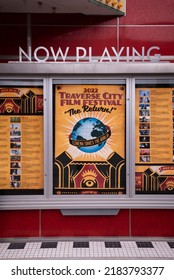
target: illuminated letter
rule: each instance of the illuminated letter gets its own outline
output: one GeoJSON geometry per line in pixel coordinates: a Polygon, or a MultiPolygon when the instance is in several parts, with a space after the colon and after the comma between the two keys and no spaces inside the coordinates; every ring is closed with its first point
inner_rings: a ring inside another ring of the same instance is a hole
{"type": "Polygon", "coordinates": [[[38,62],[42,63],[47,61],[49,57],[49,52],[46,48],[41,46],[41,47],[36,48],[34,52],[34,57],[38,62]],[[46,54],[45,58],[41,59],[40,60],[37,56],[37,53],[39,50],[43,50],[47,53],[46,54]]]}
{"type": "Polygon", "coordinates": [[[28,60],[29,61],[31,62],[31,58],[32,60],[31,55],[31,47],[28,48],[28,54],[27,54],[23,51],[21,47],[19,47],[19,62],[22,63],[23,62],[22,59],[22,55],[24,55],[28,60]]]}
{"type": "Polygon", "coordinates": [[[69,47],[67,47],[65,52],[64,55],[60,47],[58,49],[57,53],[55,54],[53,47],[50,47],[51,52],[53,56],[55,63],[57,61],[59,54],[62,59],[64,63],[65,61],[66,63],[66,59],[69,49],[69,47]]]}
{"type": "Polygon", "coordinates": [[[130,56],[129,51],[130,51],[128,46],[126,49],[126,61],[129,62],[130,60],[130,56]]]}
{"type": "Polygon", "coordinates": [[[151,51],[155,49],[156,50],[160,50],[160,48],[156,46],[152,46],[154,47],[149,48],[147,52],[147,58],[152,62],[159,62],[160,60],[161,55],[159,54],[155,54],[154,56],[150,56],[151,51]]]}
{"type": "Polygon", "coordinates": [[[112,49],[115,55],[116,55],[116,59],[118,63],[119,61],[119,59],[124,49],[124,47],[122,47],[120,51],[119,50],[118,54],[116,50],[113,46],[112,49]]]}
{"type": "Polygon", "coordinates": [[[82,47],[77,47],[76,50],[76,62],[79,62],[79,60],[85,57],[87,52],[86,53],[86,49],[82,47]],[[83,54],[81,55],[80,56],[80,51],[83,51],[83,54]]]}
{"type": "Polygon", "coordinates": [[[98,60],[93,60],[92,57],[92,47],[89,47],[89,62],[92,63],[98,62],[98,60]]]}
{"type": "Polygon", "coordinates": [[[103,62],[103,60],[109,60],[109,62],[112,62],[112,60],[107,48],[105,47],[104,51],[103,52],[102,56],[100,60],[100,62],[103,62]],[[107,57],[104,56],[107,55],[107,57]]]}
{"type": "Polygon", "coordinates": [[[140,54],[133,46],[132,51],[133,62],[135,62],[135,58],[137,54],[137,57],[139,57],[141,61],[144,61],[144,47],[142,47],[142,55],[140,55],[140,54]]]}

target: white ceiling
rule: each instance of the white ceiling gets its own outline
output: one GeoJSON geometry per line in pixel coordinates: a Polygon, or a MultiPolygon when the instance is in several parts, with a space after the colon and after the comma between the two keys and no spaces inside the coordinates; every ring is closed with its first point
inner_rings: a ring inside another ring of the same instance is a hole
{"type": "Polygon", "coordinates": [[[114,15],[115,11],[108,8],[102,7],[101,5],[97,5],[92,2],[89,0],[0,0],[0,12],[17,13],[80,13],[88,15],[114,15]]]}

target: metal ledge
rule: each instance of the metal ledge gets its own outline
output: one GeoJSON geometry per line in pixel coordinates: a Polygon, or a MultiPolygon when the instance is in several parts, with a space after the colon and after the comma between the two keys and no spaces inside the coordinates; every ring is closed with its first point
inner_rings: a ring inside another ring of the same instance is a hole
{"type": "Polygon", "coordinates": [[[120,210],[118,209],[62,209],[60,210],[63,216],[101,216],[101,215],[103,216],[108,215],[106,216],[111,215],[118,215],[118,214],[120,210]]]}
{"type": "Polygon", "coordinates": [[[68,63],[70,62],[65,63],[61,62],[62,63],[53,63],[50,62],[48,63],[4,63],[0,64],[0,74],[31,74],[43,74],[47,75],[52,74],[89,74],[93,75],[96,74],[115,74],[119,75],[126,74],[132,75],[133,74],[170,74],[174,73],[174,63],[127,63],[123,62],[115,63],[110,63],[106,62],[102,63],[88,63],[84,62],[80,63],[68,63]]]}
{"type": "Polygon", "coordinates": [[[94,198],[90,197],[80,198],[73,197],[65,198],[63,197],[55,199],[37,198],[29,198],[23,197],[17,198],[13,197],[9,198],[1,198],[0,206],[0,210],[15,210],[46,209],[62,209],[60,210],[67,209],[76,209],[80,211],[85,210],[94,209],[92,210],[107,209],[111,209],[109,210],[116,209],[174,209],[174,197],[167,197],[163,198],[155,197],[146,197],[140,198],[141,197],[133,198],[119,198],[113,197],[109,199],[98,197],[100,198],[94,198]]]}

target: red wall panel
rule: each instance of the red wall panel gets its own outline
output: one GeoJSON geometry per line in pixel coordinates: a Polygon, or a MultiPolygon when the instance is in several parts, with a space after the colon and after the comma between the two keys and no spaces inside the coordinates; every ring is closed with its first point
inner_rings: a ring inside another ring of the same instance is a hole
{"type": "Polygon", "coordinates": [[[60,47],[66,49],[66,47],[70,47],[69,55],[75,55],[75,47],[86,47],[84,48],[93,47],[93,55],[102,55],[104,49],[107,45],[108,48],[112,46],[116,46],[117,42],[116,38],[117,30],[115,26],[111,27],[110,26],[100,27],[94,27],[88,26],[84,27],[67,27],[63,26],[61,27],[55,26],[51,27],[45,26],[37,26],[32,28],[32,39],[33,45],[32,43],[33,49],[39,46],[43,46],[47,48],[51,46],[55,49],[55,53],[59,46],[60,47]]]}
{"type": "Polygon", "coordinates": [[[147,25],[166,24],[173,24],[174,20],[174,1],[172,0],[152,0],[154,1],[149,0],[143,1],[131,0],[127,0],[126,3],[126,16],[120,18],[120,24],[143,24],[147,25]]]}
{"type": "Polygon", "coordinates": [[[27,36],[26,38],[27,30],[27,26],[15,26],[9,25],[11,26],[6,25],[8,26],[0,26],[0,36],[1,40],[0,47],[0,55],[6,55],[11,56],[9,55],[14,55],[18,56],[19,50],[19,46],[25,49],[26,51],[27,47],[27,36]]]}
{"type": "Polygon", "coordinates": [[[135,47],[139,52],[144,45],[146,48],[147,49],[153,46],[157,46],[160,47],[160,53],[163,55],[174,55],[174,26],[156,27],[158,26],[152,27],[143,27],[145,26],[137,27],[128,26],[124,27],[120,27],[120,37],[119,41],[120,45],[120,48],[124,46],[135,47]]]}
{"type": "Polygon", "coordinates": [[[174,237],[174,210],[166,210],[155,209],[151,210],[132,210],[131,222],[132,220],[131,226],[132,236],[144,236],[148,237],[152,236],[161,237],[174,237]]]}
{"type": "Polygon", "coordinates": [[[9,211],[0,211],[0,238],[21,237],[38,237],[39,235],[39,211],[37,210],[25,211],[15,210],[9,211]]]}
{"type": "Polygon", "coordinates": [[[39,210],[23,211],[16,210],[12,211],[0,211],[0,238],[23,237],[56,237],[95,236],[99,236],[112,237],[116,236],[149,237],[174,237],[174,210],[155,209],[147,210],[133,209],[129,214],[129,210],[120,210],[119,214],[116,216],[63,216],[59,210],[41,210],[41,222],[39,219],[39,210]],[[131,230],[129,230],[131,226],[131,230]]]}
{"type": "Polygon", "coordinates": [[[63,216],[60,211],[56,210],[43,210],[42,213],[41,225],[42,231],[42,237],[59,236],[129,236],[129,210],[122,210],[115,216],[63,216]]]}
{"type": "MultiPolygon", "coordinates": [[[[32,27],[31,31],[32,35],[32,46],[33,50],[39,46],[43,46],[49,49],[51,45],[55,51],[61,46],[63,53],[67,47],[70,47],[68,54],[68,56],[75,56],[76,47],[83,47],[87,49],[87,57],[89,54],[88,47],[92,47],[92,56],[101,56],[105,47],[117,46],[117,18],[112,16],[113,17],[105,16],[90,16],[80,15],[48,15],[47,16],[43,15],[38,16],[34,15],[31,16],[31,21],[32,27]]],[[[39,51],[39,55],[45,55],[44,51],[39,51]]]]}

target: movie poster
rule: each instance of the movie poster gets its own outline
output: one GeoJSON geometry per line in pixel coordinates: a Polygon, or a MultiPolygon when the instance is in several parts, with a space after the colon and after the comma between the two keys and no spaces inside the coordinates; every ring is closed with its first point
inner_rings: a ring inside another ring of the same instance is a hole
{"type": "Polygon", "coordinates": [[[174,194],[174,118],[174,89],[170,87],[149,87],[145,88],[137,88],[136,91],[136,171],[135,178],[136,180],[135,185],[137,194],[174,194]]]}
{"type": "Polygon", "coordinates": [[[33,194],[43,194],[43,161],[44,163],[43,154],[43,89],[40,87],[0,87],[0,171],[0,194],[10,195],[33,194]]]}
{"type": "Polygon", "coordinates": [[[121,195],[126,193],[125,148],[125,86],[119,85],[56,85],[54,97],[54,141],[53,145],[54,149],[53,155],[54,155],[53,163],[54,167],[53,174],[53,193],[56,195],[100,194],[111,195],[121,195]]]}

